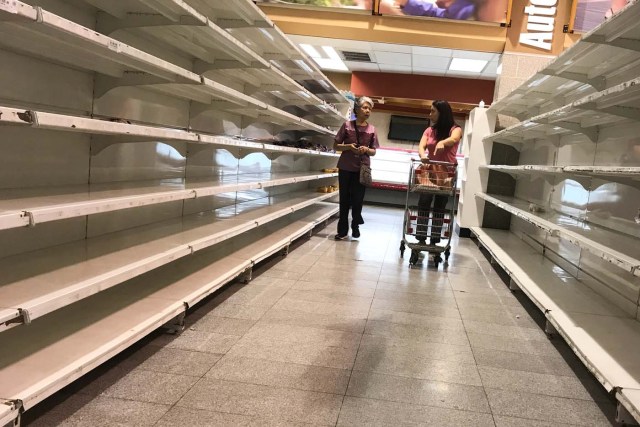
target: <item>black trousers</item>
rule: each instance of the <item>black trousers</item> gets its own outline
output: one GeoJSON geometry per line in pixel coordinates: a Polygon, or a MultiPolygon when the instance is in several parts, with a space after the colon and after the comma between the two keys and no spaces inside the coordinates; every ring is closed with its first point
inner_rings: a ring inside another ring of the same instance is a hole
{"type": "Polygon", "coordinates": [[[343,236],[348,234],[349,228],[349,211],[351,208],[352,214],[352,228],[356,227],[360,224],[364,222],[362,218],[362,211],[363,203],[366,187],[359,182],[360,172],[352,172],[340,169],[339,172],[339,197],[340,213],[337,230],[338,234],[343,236]]]}
{"type": "Polygon", "coordinates": [[[446,207],[449,197],[446,195],[437,195],[426,193],[421,193],[418,202],[418,221],[416,233],[416,238],[419,240],[424,240],[428,237],[439,239],[444,225],[443,221],[444,215],[443,211],[446,207]],[[431,233],[428,233],[429,219],[429,214],[432,210],[431,233]],[[433,202],[433,210],[431,206],[433,202]]]}

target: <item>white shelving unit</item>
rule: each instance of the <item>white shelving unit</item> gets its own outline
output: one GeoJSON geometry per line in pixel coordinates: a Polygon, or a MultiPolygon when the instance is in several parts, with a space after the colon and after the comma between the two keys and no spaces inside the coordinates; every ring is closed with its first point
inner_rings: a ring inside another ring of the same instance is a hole
{"type": "Polygon", "coordinates": [[[50,0],[44,8],[16,0],[0,1],[0,160],[0,343],[0,425],[19,421],[20,414],[164,324],[179,329],[186,310],[234,278],[250,279],[252,266],[270,256],[287,252],[292,241],[311,232],[339,210],[336,204],[327,202],[338,193],[318,193],[316,188],[336,183],[337,174],[321,171],[335,166],[338,155],[329,151],[336,128],[343,122],[349,103],[318,69],[250,0],[135,0],[128,2],[50,0]]]}
{"type": "Polygon", "coordinates": [[[480,155],[471,153],[469,175],[475,166],[478,188],[464,194],[464,208],[480,213],[475,223],[470,223],[471,231],[496,262],[511,276],[511,288],[521,290],[546,314],[548,332],[560,334],[608,391],[614,392],[618,400],[618,420],[631,424],[640,422],[640,255],[637,245],[640,240],[640,144],[637,137],[640,127],[640,20],[640,2],[634,1],[623,11],[588,34],[513,92],[491,106],[487,112],[518,117],[522,122],[498,132],[478,132],[474,125],[472,136],[482,141],[480,155]],[[494,215],[488,219],[484,214],[507,211],[511,221],[504,224],[508,230],[498,230],[494,215]],[[490,164],[512,152],[517,149],[518,164],[490,164]]]}
{"type": "Polygon", "coordinates": [[[516,117],[522,120],[571,103],[586,96],[636,78],[640,59],[640,35],[637,28],[637,17],[640,13],[640,4],[633,0],[626,8],[624,12],[616,15],[584,36],[580,41],[565,51],[544,68],[536,73],[517,89],[492,105],[491,109],[497,113],[516,117]]]}

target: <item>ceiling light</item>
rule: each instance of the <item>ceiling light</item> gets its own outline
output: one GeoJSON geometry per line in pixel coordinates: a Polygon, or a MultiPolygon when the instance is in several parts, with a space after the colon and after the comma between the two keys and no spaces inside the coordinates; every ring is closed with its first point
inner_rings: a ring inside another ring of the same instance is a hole
{"type": "Polygon", "coordinates": [[[320,58],[321,56],[319,52],[312,45],[306,44],[300,44],[300,47],[312,58],[320,58]]]}
{"type": "Polygon", "coordinates": [[[483,60],[469,59],[457,58],[453,58],[449,66],[449,70],[452,71],[480,72],[484,69],[488,62],[489,61],[483,60]]]}
{"type": "Polygon", "coordinates": [[[330,46],[322,46],[321,52],[313,46],[308,44],[300,44],[300,46],[318,65],[322,70],[343,71],[348,71],[348,69],[334,48],[330,46]]]}

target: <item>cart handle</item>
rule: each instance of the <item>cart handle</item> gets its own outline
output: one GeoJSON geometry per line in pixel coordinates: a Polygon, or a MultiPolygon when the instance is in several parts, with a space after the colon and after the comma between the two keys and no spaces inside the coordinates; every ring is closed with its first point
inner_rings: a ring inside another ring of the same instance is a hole
{"type": "Polygon", "coordinates": [[[448,166],[456,166],[457,168],[458,164],[456,163],[452,163],[441,161],[436,161],[428,159],[420,159],[412,158],[411,160],[415,162],[419,162],[427,164],[441,165],[448,166]]]}

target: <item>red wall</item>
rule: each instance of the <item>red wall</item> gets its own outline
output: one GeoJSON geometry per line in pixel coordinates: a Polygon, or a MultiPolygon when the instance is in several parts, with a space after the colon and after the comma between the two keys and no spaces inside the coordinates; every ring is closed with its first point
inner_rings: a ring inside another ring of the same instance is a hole
{"type": "Polygon", "coordinates": [[[492,104],[495,82],[490,80],[469,79],[392,73],[352,72],[351,90],[355,95],[380,96],[416,99],[435,100],[440,99],[452,102],[476,104],[483,100],[488,104],[492,104]]]}

